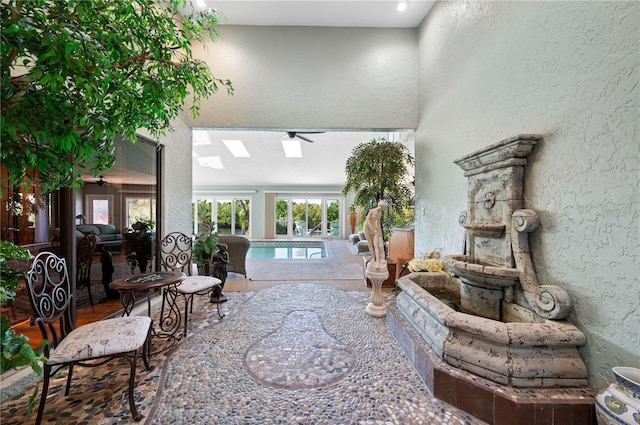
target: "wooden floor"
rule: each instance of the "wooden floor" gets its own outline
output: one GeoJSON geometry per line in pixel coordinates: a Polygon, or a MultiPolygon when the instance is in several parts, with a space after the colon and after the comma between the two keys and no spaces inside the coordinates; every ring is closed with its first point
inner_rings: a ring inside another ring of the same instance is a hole
{"type": "MultiPolygon", "coordinates": [[[[122,309],[122,305],[119,299],[109,299],[96,305],[77,309],[76,325],[79,326],[89,323],[101,320],[122,309]]],[[[36,326],[31,326],[29,319],[19,323],[15,324],[11,327],[16,331],[16,334],[23,334],[29,338],[29,343],[32,347],[36,347],[40,346],[42,337],[39,328],[36,326]]]]}

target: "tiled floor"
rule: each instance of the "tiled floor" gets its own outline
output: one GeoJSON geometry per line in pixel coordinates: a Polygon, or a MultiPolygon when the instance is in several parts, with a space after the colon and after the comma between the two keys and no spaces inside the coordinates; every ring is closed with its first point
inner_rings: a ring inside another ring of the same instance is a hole
{"type": "MultiPolygon", "coordinates": [[[[314,281],[301,281],[295,270],[287,280],[249,280],[237,275],[231,275],[223,290],[230,300],[222,305],[223,319],[218,319],[215,308],[205,297],[199,297],[190,316],[189,337],[176,348],[155,356],[153,372],[138,367],[136,401],[146,424],[460,424],[474,425],[485,423],[465,412],[433,397],[392,334],[384,318],[374,318],[364,313],[371,292],[360,277],[354,276],[344,279],[339,270],[349,263],[362,267],[362,260],[344,240],[330,240],[334,257],[324,260],[275,260],[271,265],[277,268],[280,261],[300,261],[298,267],[305,268],[305,261],[322,264],[314,281]]],[[[131,422],[125,393],[127,371],[115,362],[96,369],[77,369],[69,397],[62,396],[64,377],[54,379],[44,416],[54,423],[72,423],[123,424],[131,422]]],[[[31,424],[35,414],[24,415],[26,403],[34,388],[33,380],[8,400],[3,399],[0,422],[4,424],[31,424]]],[[[249,277],[254,276],[264,260],[248,260],[249,277]]],[[[385,302],[392,307],[396,299],[390,288],[385,288],[385,302]]]]}

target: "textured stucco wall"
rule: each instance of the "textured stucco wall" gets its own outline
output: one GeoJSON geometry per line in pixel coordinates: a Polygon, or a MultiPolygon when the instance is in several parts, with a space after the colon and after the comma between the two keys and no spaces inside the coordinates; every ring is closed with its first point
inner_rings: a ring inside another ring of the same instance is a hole
{"type": "MultiPolygon", "coordinates": [[[[191,206],[192,200],[192,153],[191,128],[186,125],[182,116],[171,123],[174,130],[157,139],[163,145],[162,160],[163,175],[162,180],[163,189],[162,216],[163,236],[171,232],[178,231],[189,235],[193,233],[192,224],[191,206]]],[[[142,130],[138,133],[154,140],[146,131],[142,130]]]]}
{"type": "Polygon", "coordinates": [[[417,124],[417,30],[407,29],[221,26],[221,38],[207,49],[195,48],[194,54],[208,63],[215,75],[232,81],[236,92],[231,98],[221,91],[202,104],[202,112],[197,119],[187,119],[187,124],[194,127],[303,129],[362,129],[415,128],[417,124]]]}
{"type": "Polygon", "coordinates": [[[419,30],[420,123],[416,133],[417,182],[416,231],[416,252],[441,246],[446,254],[462,252],[463,231],[457,222],[459,212],[465,209],[467,181],[452,160],[518,133],[541,133],[545,138],[530,156],[525,179],[525,206],[537,210],[542,223],[531,239],[533,261],[541,283],[559,285],[573,295],[575,310],[569,319],[587,334],[587,343],[581,352],[589,368],[590,384],[599,389],[612,380],[611,366],[640,366],[639,208],[640,147],[638,128],[640,117],[638,80],[640,73],[638,48],[640,13],[639,2],[455,2],[438,2],[419,30]]]}

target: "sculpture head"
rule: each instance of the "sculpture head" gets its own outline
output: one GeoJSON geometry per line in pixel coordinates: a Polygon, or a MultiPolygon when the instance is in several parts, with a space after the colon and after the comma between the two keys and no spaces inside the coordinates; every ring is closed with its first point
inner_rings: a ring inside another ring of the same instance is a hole
{"type": "Polygon", "coordinates": [[[383,210],[386,208],[387,204],[384,200],[380,200],[378,203],[378,207],[383,210]]]}

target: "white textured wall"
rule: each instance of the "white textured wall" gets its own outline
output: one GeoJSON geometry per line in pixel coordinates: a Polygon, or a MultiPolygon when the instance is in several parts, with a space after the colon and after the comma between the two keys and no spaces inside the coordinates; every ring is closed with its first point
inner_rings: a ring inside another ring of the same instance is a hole
{"type": "Polygon", "coordinates": [[[211,48],[198,50],[195,54],[209,64],[215,75],[232,81],[236,92],[231,98],[223,90],[202,104],[202,114],[196,119],[188,119],[187,124],[196,127],[304,129],[364,129],[415,128],[417,124],[417,31],[409,29],[283,27],[219,26],[222,37],[211,48]]]}
{"type": "MultiPolygon", "coordinates": [[[[186,125],[182,118],[178,118],[171,123],[175,130],[157,140],[163,145],[162,163],[163,173],[162,183],[163,191],[162,215],[163,223],[163,236],[171,232],[177,231],[189,235],[193,233],[191,205],[192,201],[192,151],[191,128],[186,125]]],[[[138,133],[154,140],[146,131],[142,130],[138,133]]]]}
{"type": "Polygon", "coordinates": [[[419,42],[420,123],[416,133],[417,183],[416,251],[424,251],[441,246],[446,254],[461,252],[463,232],[457,221],[459,212],[465,209],[467,184],[462,172],[452,160],[509,136],[527,132],[545,135],[543,141],[530,156],[525,182],[525,206],[537,210],[542,223],[532,237],[532,257],[541,283],[563,286],[573,296],[575,311],[570,318],[589,338],[582,352],[589,369],[591,385],[599,389],[614,378],[609,368],[622,365],[640,367],[639,200],[639,72],[640,2],[438,2],[421,27],[419,42]]]}

